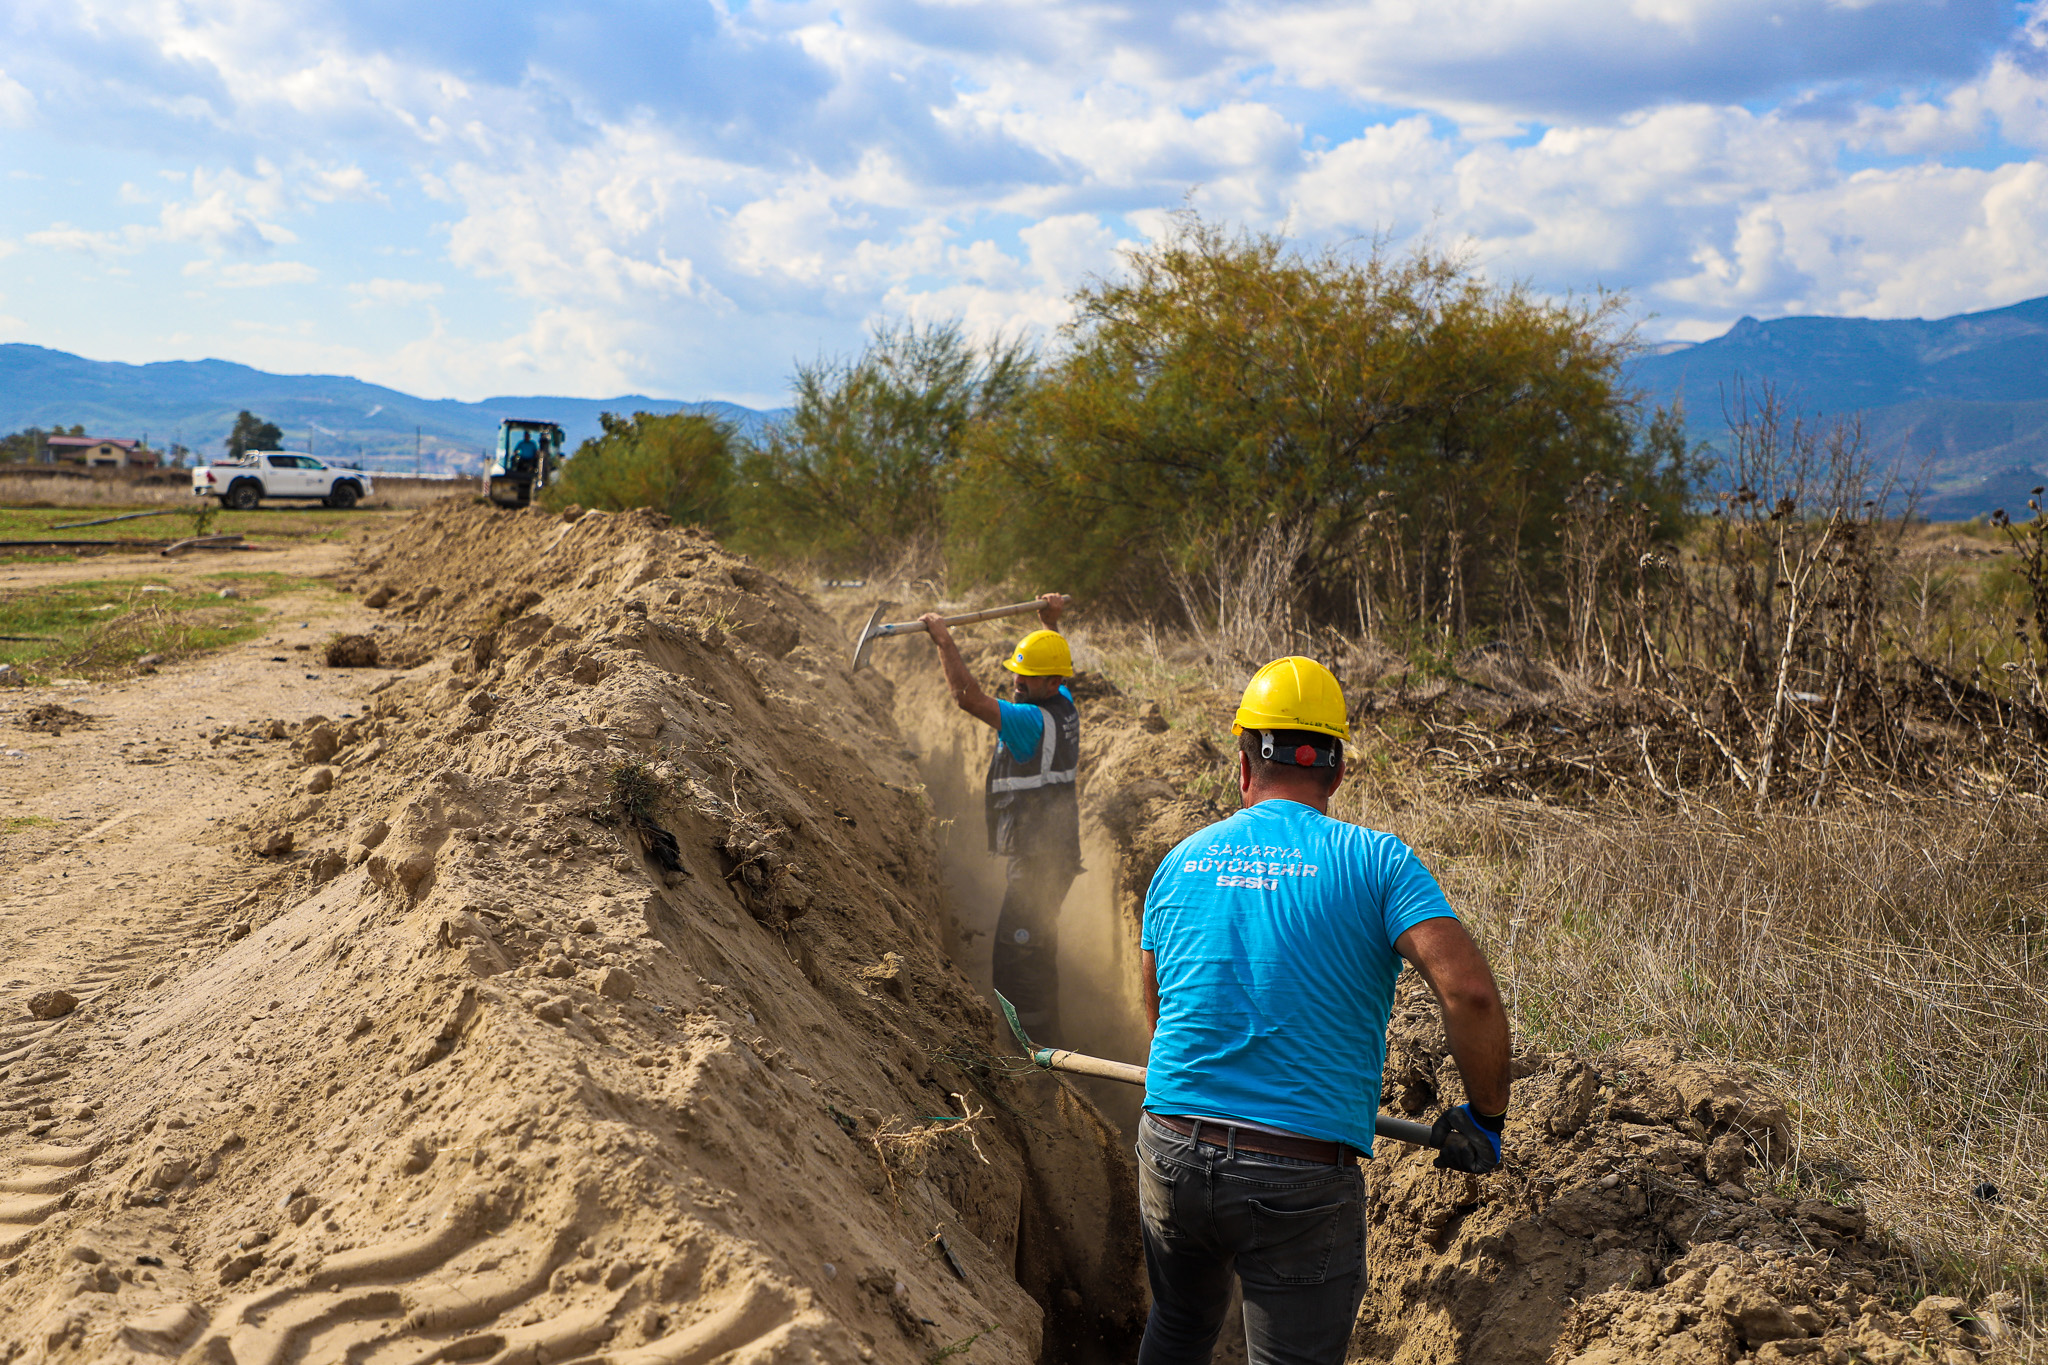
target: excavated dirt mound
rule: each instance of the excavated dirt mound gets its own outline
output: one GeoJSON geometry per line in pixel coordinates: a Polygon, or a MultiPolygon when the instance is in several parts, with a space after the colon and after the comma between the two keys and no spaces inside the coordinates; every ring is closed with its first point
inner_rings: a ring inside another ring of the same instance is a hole
{"type": "Polygon", "coordinates": [[[561,518],[445,504],[366,553],[353,586],[384,609],[377,657],[402,666],[363,717],[270,723],[237,740],[289,749],[295,776],[220,853],[223,865],[269,869],[225,933],[189,944],[180,969],[109,991],[55,1032],[0,1058],[7,1177],[0,1192],[0,1361],[398,1362],[1083,1361],[1128,1358],[1143,1312],[1129,1167],[1113,1128],[1066,1083],[979,1064],[1010,1049],[935,932],[943,920],[929,806],[893,726],[888,682],[844,674],[840,633],[805,597],[699,536],[642,513],[561,518]]]}
{"type": "MultiPolygon", "coordinates": [[[[1348,1359],[1418,1365],[1731,1365],[1736,1361],[1972,1361],[2012,1340],[2017,1304],[1915,1297],[1883,1235],[1857,1207],[1814,1197],[1775,1197],[1794,1145],[1785,1106],[1731,1068],[1692,1060],[1667,1040],[1641,1040],[1602,1057],[1519,1052],[1503,1169],[1482,1179],[1435,1170],[1431,1152],[1384,1140],[1367,1168],[1371,1283],[1348,1359]]],[[[1125,695],[1083,673],[1075,686],[1083,722],[1082,801],[1101,905],[1078,882],[1062,913],[1062,936],[1098,914],[1114,921],[1108,938],[1133,974],[1144,891],[1159,861],[1180,839],[1236,809],[1234,758],[1198,733],[1164,724],[1156,700],[1125,695]]],[[[979,823],[968,819],[990,738],[950,704],[929,645],[916,639],[880,661],[897,685],[898,717],[917,745],[934,795],[959,807],[971,846],[979,823]]],[[[1399,985],[1381,1108],[1423,1118],[1464,1098],[1433,1001],[1411,972],[1399,985]]],[[[963,652],[986,687],[997,686],[1007,621],[963,630],[963,652]]],[[[1141,1061],[1144,1048],[1112,1023],[1067,1045],[1141,1061]]],[[[1062,942],[1063,991],[1079,966],[1062,942]]],[[[1206,710],[1227,717],[1235,698],[1212,697],[1206,710]]],[[[1086,625],[1069,632],[1086,658],[1086,625]]],[[[1094,987],[1084,977],[1062,1004],[1094,987]]]]}

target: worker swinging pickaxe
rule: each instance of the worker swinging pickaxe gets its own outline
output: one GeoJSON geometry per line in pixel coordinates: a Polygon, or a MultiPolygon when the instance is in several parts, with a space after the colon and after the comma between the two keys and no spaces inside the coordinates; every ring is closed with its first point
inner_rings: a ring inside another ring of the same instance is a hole
{"type": "MultiPolygon", "coordinates": [[[[852,670],[857,671],[867,664],[871,647],[875,640],[928,632],[927,623],[922,619],[895,623],[881,623],[880,618],[889,603],[878,604],[857,637],[853,648],[852,670]]],[[[961,615],[943,618],[943,624],[948,627],[1038,611],[1045,606],[1045,598],[961,615]]]]}

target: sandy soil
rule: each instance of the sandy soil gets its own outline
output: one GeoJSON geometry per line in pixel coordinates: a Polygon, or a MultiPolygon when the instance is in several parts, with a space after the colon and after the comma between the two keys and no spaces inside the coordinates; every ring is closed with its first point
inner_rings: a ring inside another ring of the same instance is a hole
{"type": "Polygon", "coordinates": [[[351,597],[289,599],[263,642],[128,684],[8,698],[9,706],[55,701],[95,719],[60,736],[22,735],[3,799],[61,820],[11,835],[6,1048],[0,1124],[0,1360],[275,1360],[925,1360],[945,1350],[987,1361],[1122,1359],[1140,1320],[1130,1181],[1113,1128],[1052,1077],[1011,1078],[986,1064],[1011,1049],[944,951],[930,809],[892,724],[888,683],[842,676],[836,627],[787,587],[700,539],[641,516],[560,518],[452,507],[423,517],[354,568],[351,597]],[[342,673],[306,666],[294,644],[361,627],[408,669],[342,673]],[[28,1001],[60,989],[81,1003],[53,1021],[29,1017],[28,1001]]]}
{"type": "MultiPolygon", "coordinates": [[[[984,997],[988,868],[964,842],[988,737],[949,709],[917,644],[855,678],[844,673],[845,626],[785,582],[650,514],[552,516],[445,504],[300,572],[335,571],[336,588],[277,600],[262,640],[128,682],[0,695],[0,1305],[0,1362],[351,1362],[1093,1362],[1131,1359],[1144,1310],[1130,1163],[1118,1126],[1078,1088],[1042,1073],[1023,1074],[984,997]],[[328,671],[298,648],[341,630],[373,633],[390,668],[328,671]],[[56,735],[17,728],[26,707],[56,704],[91,718],[56,735]]],[[[1929,1299],[1908,1316],[1886,1291],[1884,1241],[1855,1208],[1769,1193],[1792,1138],[1782,1106],[1739,1076],[1642,1043],[1601,1058],[1522,1054],[1505,1169],[1482,1180],[1433,1171],[1425,1153],[1389,1143],[1371,1164],[1373,1280],[1352,1359],[1576,1365],[1973,1360],[2005,1339],[1999,1307],[1929,1299]]],[[[1062,911],[1069,1009],[1099,1051],[1140,1059],[1128,987],[1139,894],[1164,848],[1220,810],[1195,796],[1222,756],[1107,686],[1082,685],[1090,872],[1062,911]]],[[[1459,1096],[1433,1010],[1410,986],[1398,1007],[1383,1107],[1424,1115],[1459,1096]]],[[[4,574],[109,576],[107,559],[0,570],[4,574]]]]}
{"type": "MultiPolygon", "coordinates": [[[[21,991],[64,987],[85,1001],[115,976],[152,970],[152,949],[175,954],[192,920],[208,917],[238,895],[236,870],[214,847],[221,831],[254,809],[282,768],[258,763],[249,740],[216,741],[222,731],[278,716],[358,712],[381,677],[321,666],[317,646],[335,631],[367,627],[359,603],[323,588],[269,599],[270,627],[254,641],[135,680],[0,691],[0,821],[13,826],[0,847],[0,959],[9,965],[0,992],[0,1018],[22,1015],[21,991]],[[52,703],[90,718],[54,733],[21,729],[18,718],[31,707],[52,703]]],[[[141,554],[76,563],[0,566],[0,590],[146,574],[202,583],[219,574],[224,564],[141,554]]],[[[323,546],[292,556],[294,573],[332,572],[346,556],[342,546],[323,546]]],[[[0,1027],[0,1040],[20,1040],[65,1028],[64,1023],[0,1027]]],[[[236,556],[235,569],[254,557],[236,556]]]]}

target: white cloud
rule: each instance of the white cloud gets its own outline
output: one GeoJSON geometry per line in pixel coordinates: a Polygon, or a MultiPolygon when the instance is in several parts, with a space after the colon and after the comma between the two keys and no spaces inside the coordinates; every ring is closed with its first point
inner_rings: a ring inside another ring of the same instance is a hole
{"type": "Polygon", "coordinates": [[[1701,248],[1695,272],[1662,287],[1672,300],[1728,311],[1819,312],[1873,317],[1940,316],[2048,293],[2048,168],[2029,163],[1990,170],[1932,167],[1858,173],[1839,184],[1772,198],[1743,212],[1729,246],[1701,248]]]}
{"type": "Polygon", "coordinates": [[[869,258],[878,278],[899,281],[889,285],[871,322],[901,317],[934,322],[958,317],[971,335],[987,341],[1001,335],[1046,338],[1072,314],[1067,299],[1092,275],[1107,275],[1114,269],[1118,247],[1125,246],[1095,214],[1074,214],[1046,218],[1017,233],[1025,254],[1021,259],[988,240],[950,246],[933,255],[920,251],[889,259],[877,253],[869,258]],[[920,285],[915,280],[937,274],[952,281],[941,285],[920,285]]]}
{"type": "Polygon", "coordinates": [[[387,199],[361,167],[353,164],[328,168],[310,168],[306,176],[305,197],[323,203],[347,201],[383,202],[387,199]]]}
{"type": "Polygon", "coordinates": [[[231,262],[221,265],[214,276],[222,286],[237,288],[260,288],[286,284],[312,283],[319,278],[319,271],[309,264],[290,261],[269,261],[265,262],[231,262]]]}
{"type": "Polygon", "coordinates": [[[359,307],[375,304],[410,305],[424,302],[445,293],[444,286],[436,282],[403,280],[381,277],[349,285],[350,291],[356,295],[359,307]]]}
{"type": "Polygon", "coordinates": [[[25,127],[30,126],[37,111],[37,102],[33,94],[18,81],[11,77],[6,70],[0,68],[0,126],[25,127]]]}
{"type": "Polygon", "coordinates": [[[193,0],[137,7],[122,0],[22,0],[1,22],[0,125],[44,117],[33,91],[65,90],[72,143],[119,150],[120,174],[97,187],[31,184],[45,227],[22,244],[129,263],[141,279],[306,287],[290,297],[325,320],[306,335],[250,330],[284,355],[472,393],[543,381],[688,392],[772,386],[793,356],[848,347],[875,318],[960,316],[978,333],[1056,327],[1079,280],[1113,268],[1122,241],[1153,236],[1189,191],[1204,213],[1325,242],[1384,234],[1466,244],[1486,270],[1553,289],[1629,287],[1676,332],[1699,335],[1743,311],[1973,308],[2041,289],[2038,164],[1968,167],[1990,145],[2048,150],[2048,0],[2016,22],[1989,0],[1220,0],[1012,3],[1001,0],[759,0],[746,6],[585,0],[570,11],[517,0],[402,7],[385,0],[193,0]],[[435,257],[436,282],[375,276],[377,255],[435,257]]]}
{"type": "Polygon", "coordinates": [[[31,245],[78,253],[102,259],[135,251],[136,245],[131,233],[82,229],[63,222],[58,222],[45,229],[25,234],[23,240],[31,245]]]}
{"type": "Polygon", "coordinates": [[[1830,0],[1439,0],[1349,0],[1328,4],[1282,5],[1239,1],[1209,21],[1221,40],[1240,51],[1261,53],[1289,79],[1372,102],[1437,110],[1475,128],[1493,130],[1528,120],[1614,115],[1670,99],[1730,104],[1848,78],[1904,82],[1969,76],[2007,27],[2006,10],[1989,0],[1876,0],[1852,5],[1830,0]]]}

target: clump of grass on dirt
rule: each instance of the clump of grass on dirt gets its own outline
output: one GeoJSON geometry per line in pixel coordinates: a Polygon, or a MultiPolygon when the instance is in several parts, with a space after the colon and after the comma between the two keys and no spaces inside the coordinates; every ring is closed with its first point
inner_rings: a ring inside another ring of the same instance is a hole
{"type": "Polygon", "coordinates": [[[61,584],[0,593],[0,637],[21,637],[0,640],[0,661],[14,664],[34,681],[56,676],[93,678],[119,675],[149,653],[177,659],[238,642],[260,633],[265,615],[261,600],[306,585],[310,581],[283,574],[223,574],[199,584],[149,577],[61,584]],[[234,599],[220,599],[218,589],[231,584],[240,596],[234,599]]]}

